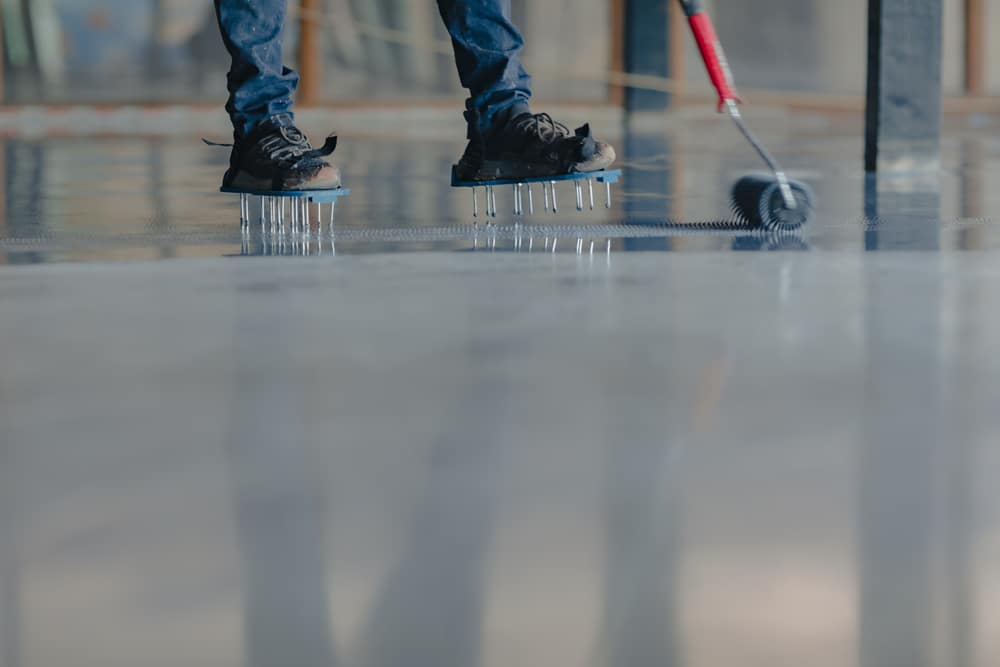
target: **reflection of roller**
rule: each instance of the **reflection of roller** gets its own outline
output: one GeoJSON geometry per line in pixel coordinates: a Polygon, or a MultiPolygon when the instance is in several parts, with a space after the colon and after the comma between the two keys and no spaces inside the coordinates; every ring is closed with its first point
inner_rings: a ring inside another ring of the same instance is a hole
{"type": "Polygon", "coordinates": [[[719,110],[727,112],[738,128],[772,171],[773,177],[747,176],[735,184],[732,194],[734,210],[750,224],[769,229],[795,229],[808,222],[813,211],[811,191],[805,184],[790,181],[776,161],[744,123],[739,107],[741,101],[736,92],[731,71],[710,17],[704,10],[701,0],[679,0],[687,17],[710,78],[719,95],[719,110]]]}

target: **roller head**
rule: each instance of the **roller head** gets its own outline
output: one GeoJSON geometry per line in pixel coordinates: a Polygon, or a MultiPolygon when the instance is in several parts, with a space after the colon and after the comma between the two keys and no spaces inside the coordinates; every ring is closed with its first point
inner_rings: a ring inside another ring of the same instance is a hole
{"type": "Polygon", "coordinates": [[[753,174],[741,178],[732,188],[732,205],[734,213],[749,226],[770,231],[792,231],[800,228],[811,221],[813,213],[813,195],[811,189],[803,183],[791,181],[790,185],[798,207],[794,209],[787,208],[776,180],[771,174],[753,174]]]}

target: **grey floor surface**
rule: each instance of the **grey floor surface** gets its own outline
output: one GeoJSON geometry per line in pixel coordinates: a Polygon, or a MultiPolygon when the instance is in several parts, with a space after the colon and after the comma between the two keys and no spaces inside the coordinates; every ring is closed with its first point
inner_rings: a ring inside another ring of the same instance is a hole
{"type": "MultiPolygon", "coordinates": [[[[98,142],[7,142],[5,225],[0,244],[10,267],[0,267],[0,667],[177,665],[418,667],[539,665],[650,666],[988,667],[1000,660],[1000,358],[1000,236],[984,212],[1000,210],[988,185],[1000,147],[964,138],[947,143],[944,168],[930,177],[869,184],[855,170],[851,135],[807,130],[793,141],[776,129],[767,136],[820,194],[815,225],[792,239],[713,229],[677,230],[657,223],[723,220],[726,175],[754,162],[719,163],[738,144],[717,139],[702,152],[685,137],[649,159],[626,152],[627,177],[615,209],[552,221],[538,236],[560,237],[560,246],[528,252],[502,233],[459,235],[467,207],[390,145],[360,142],[372,158],[359,164],[338,230],[348,239],[318,257],[262,257],[264,241],[243,242],[232,203],[196,189],[221,160],[203,149],[160,144],[160,185],[148,177],[149,143],[121,140],[84,170],[98,142]],[[624,222],[660,231],[641,240],[614,233],[624,222]],[[800,166],[827,148],[833,153],[811,176],[800,166]],[[411,165],[380,183],[378,174],[395,164],[411,165]]],[[[445,165],[456,144],[431,144],[429,150],[445,165]]]]}

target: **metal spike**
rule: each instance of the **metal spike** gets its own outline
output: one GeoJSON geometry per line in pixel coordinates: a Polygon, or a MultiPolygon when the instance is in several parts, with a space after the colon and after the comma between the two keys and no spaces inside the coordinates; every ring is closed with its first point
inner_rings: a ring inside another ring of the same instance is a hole
{"type": "Polygon", "coordinates": [[[308,200],[303,200],[304,207],[305,211],[305,219],[304,217],[305,225],[305,232],[309,233],[311,229],[311,225],[310,216],[311,213],[308,200]]]}
{"type": "Polygon", "coordinates": [[[612,194],[611,185],[610,181],[605,183],[606,187],[607,196],[606,203],[606,208],[611,210],[612,206],[612,194]]]}
{"type": "Polygon", "coordinates": [[[583,198],[582,185],[580,181],[576,181],[574,185],[575,185],[576,202],[576,207],[578,211],[583,211],[583,198]]]}
{"type": "Polygon", "coordinates": [[[533,236],[529,237],[529,252],[530,254],[533,250],[533,236]]]}
{"type": "Polygon", "coordinates": [[[558,207],[556,195],[556,182],[552,181],[550,184],[551,189],[552,201],[552,213],[558,213],[558,207]]]}
{"type": "Polygon", "coordinates": [[[492,217],[496,218],[498,214],[496,199],[496,189],[493,187],[490,188],[490,193],[492,209],[492,217]]]}
{"type": "Polygon", "coordinates": [[[472,189],[474,209],[473,212],[474,218],[478,218],[479,213],[478,200],[478,188],[474,187],[472,189]]]}
{"type": "Polygon", "coordinates": [[[590,206],[590,210],[595,210],[594,183],[593,179],[588,179],[589,198],[590,206]]]}
{"type": "Polygon", "coordinates": [[[335,213],[336,199],[332,199],[330,203],[329,229],[331,237],[334,235],[334,225],[335,213]]]}
{"type": "Polygon", "coordinates": [[[552,253],[555,254],[557,245],[558,237],[554,237],[553,239],[552,248],[552,253]]]}
{"type": "Polygon", "coordinates": [[[544,198],[544,211],[548,212],[550,208],[549,185],[546,183],[542,183],[544,198]]]}
{"type": "Polygon", "coordinates": [[[583,239],[578,237],[577,241],[576,252],[577,250],[577,255],[581,255],[582,253],[583,243],[583,239]]]}
{"type": "Polygon", "coordinates": [[[529,215],[534,215],[533,190],[532,185],[529,183],[527,188],[528,192],[529,215]]]}
{"type": "Polygon", "coordinates": [[[594,253],[595,243],[593,240],[592,240],[590,244],[589,252],[592,257],[594,253]]]}

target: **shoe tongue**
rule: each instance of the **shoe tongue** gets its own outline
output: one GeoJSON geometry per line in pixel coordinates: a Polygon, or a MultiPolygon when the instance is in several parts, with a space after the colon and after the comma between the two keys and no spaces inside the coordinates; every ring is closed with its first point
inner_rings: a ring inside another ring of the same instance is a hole
{"type": "Polygon", "coordinates": [[[291,115],[286,113],[281,113],[270,117],[264,122],[274,127],[285,127],[293,125],[293,120],[291,115]]]}
{"type": "Polygon", "coordinates": [[[515,126],[524,121],[532,120],[535,118],[534,114],[529,112],[526,112],[510,117],[507,124],[511,126],[515,126]]]}
{"type": "Polygon", "coordinates": [[[260,131],[264,133],[270,133],[278,130],[287,139],[291,141],[296,142],[303,136],[295,125],[293,118],[290,114],[278,114],[268,118],[261,123],[259,127],[260,131]]]}

